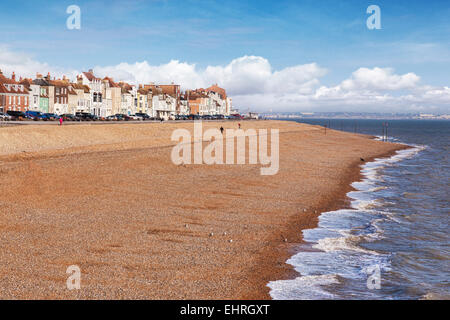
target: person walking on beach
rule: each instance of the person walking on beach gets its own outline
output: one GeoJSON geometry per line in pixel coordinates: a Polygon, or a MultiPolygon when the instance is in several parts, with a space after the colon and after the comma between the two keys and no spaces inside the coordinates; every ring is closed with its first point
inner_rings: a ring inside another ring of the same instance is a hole
{"type": "Polygon", "coordinates": [[[238,125],[239,129],[241,129],[241,124],[239,122],[238,125]]]}
{"type": "Polygon", "coordinates": [[[62,126],[63,122],[63,117],[60,117],[59,120],[60,126],[62,126]]]}
{"type": "Polygon", "coordinates": [[[220,129],[222,136],[224,132],[224,128],[222,126],[220,129]]]}

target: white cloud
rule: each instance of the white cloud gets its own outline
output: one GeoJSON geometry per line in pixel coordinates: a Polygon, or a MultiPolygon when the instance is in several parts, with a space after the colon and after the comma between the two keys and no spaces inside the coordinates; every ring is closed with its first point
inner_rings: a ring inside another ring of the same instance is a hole
{"type": "MultiPolygon", "coordinates": [[[[269,61],[263,57],[253,56],[244,56],[233,60],[229,64],[221,66],[209,66],[203,69],[193,64],[173,60],[166,64],[152,65],[145,61],[132,64],[122,63],[112,66],[96,66],[93,71],[100,77],[109,76],[118,81],[126,81],[132,83],[178,83],[184,88],[204,88],[216,83],[225,88],[233,100],[235,105],[243,110],[251,109],[261,111],[332,111],[387,112],[434,112],[449,113],[450,95],[450,87],[432,87],[421,84],[419,76],[413,73],[397,74],[390,68],[359,68],[339,84],[331,87],[321,85],[320,80],[328,71],[315,63],[292,66],[279,70],[274,70],[269,61]]],[[[58,78],[64,75],[74,78],[80,71],[55,67],[35,60],[27,54],[14,52],[5,47],[0,47],[0,68],[8,75],[14,70],[18,76],[34,77],[37,72],[45,74],[49,71],[58,78]]]]}
{"type": "Polygon", "coordinates": [[[342,82],[341,87],[347,90],[359,90],[363,89],[374,90],[397,90],[414,88],[421,79],[413,73],[409,73],[404,75],[397,75],[393,73],[393,69],[389,68],[376,68],[371,69],[365,68],[361,68],[354,72],[351,78],[342,82]]]}
{"type": "Polygon", "coordinates": [[[232,95],[238,95],[274,93],[287,93],[291,92],[304,93],[311,93],[319,83],[318,78],[325,74],[326,70],[321,68],[316,64],[301,65],[287,68],[280,71],[273,71],[269,61],[261,57],[251,56],[245,56],[233,60],[227,66],[209,66],[202,71],[194,64],[183,63],[176,60],[157,66],[152,66],[146,61],[134,64],[122,63],[115,66],[97,67],[93,70],[102,77],[108,75],[116,79],[120,79],[134,83],[144,83],[148,82],[163,83],[169,83],[173,82],[181,84],[183,88],[191,88],[208,87],[213,83],[217,83],[225,88],[232,95]]]}
{"type": "Polygon", "coordinates": [[[47,63],[42,63],[35,60],[29,55],[25,53],[11,51],[8,47],[4,46],[0,46],[0,69],[3,73],[9,77],[13,71],[19,77],[26,77],[35,79],[36,73],[45,73],[50,72],[52,76],[59,77],[59,78],[65,75],[74,79],[79,71],[73,70],[60,68],[53,66],[51,66],[47,63]]]}

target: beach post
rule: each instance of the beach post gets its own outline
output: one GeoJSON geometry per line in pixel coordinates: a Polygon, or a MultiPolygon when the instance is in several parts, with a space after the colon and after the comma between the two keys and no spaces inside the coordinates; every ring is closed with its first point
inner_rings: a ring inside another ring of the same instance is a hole
{"type": "Polygon", "coordinates": [[[388,140],[388,124],[387,122],[383,122],[382,125],[382,141],[387,142],[388,140]]]}
{"type": "Polygon", "coordinates": [[[386,136],[386,140],[384,141],[388,141],[388,125],[389,125],[387,121],[386,124],[385,132],[386,136]]]}

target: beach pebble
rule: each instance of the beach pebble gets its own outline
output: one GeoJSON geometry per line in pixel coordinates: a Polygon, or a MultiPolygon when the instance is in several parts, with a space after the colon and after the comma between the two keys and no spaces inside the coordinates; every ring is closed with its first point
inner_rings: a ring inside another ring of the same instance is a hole
{"type": "Polygon", "coordinates": [[[189,227],[188,224],[185,224],[185,228],[188,228],[189,227]]]}
{"type": "Polygon", "coordinates": [[[211,237],[215,236],[213,235],[215,234],[211,232],[209,235],[211,237]]]}
{"type": "Polygon", "coordinates": [[[230,238],[229,243],[232,243],[234,241],[231,239],[230,238]]]}
{"type": "Polygon", "coordinates": [[[307,209],[303,209],[303,212],[307,212],[307,209]]]}
{"type": "Polygon", "coordinates": [[[223,235],[226,236],[227,234],[227,232],[224,232],[223,235]]]}

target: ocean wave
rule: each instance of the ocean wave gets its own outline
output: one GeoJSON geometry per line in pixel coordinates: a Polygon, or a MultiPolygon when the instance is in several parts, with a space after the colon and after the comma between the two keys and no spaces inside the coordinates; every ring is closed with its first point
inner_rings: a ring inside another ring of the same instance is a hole
{"type": "Polygon", "coordinates": [[[340,251],[350,251],[363,253],[367,254],[378,255],[377,252],[365,249],[357,245],[364,239],[366,239],[365,236],[354,236],[348,235],[348,236],[337,238],[329,238],[319,239],[317,243],[312,247],[321,250],[325,252],[340,251]]]}
{"type": "Polygon", "coordinates": [[[339,284],[338,276],[334,274],[328,275],[302,276],[292,280],[283,280],[271,282],[267,285],[271,289],[270,294],[273,300],[302,300],[325,299],[333,299],[337,297],[321,287],[328,285],[339,284]]]}
{"type": "Polygon", "coordinates": [[[276,299],[331,299],[340,298],[334,293],[328,292],[324,286],[339,283],[339,277],[344,281],[348,279],[359,279],[361,287],[365,287],[364,281],[367,277],[366,271],[373,265],[380,266],[384,272],[390,270],[389,255],[364,248],[359,244],[363,242],[373,242],[383,238],[384,231],[382,227],[383,222],[391,220],[401,223],[394,213],[382,211],[381,208],[390,202],[384,200],[376,193],[388,189],[384,184],[384,178],[380,171],[387,167],[414,156],[426,148],[426,146],[412,145],[411,148],[398,151],[391,157],[376,159],[361,166],[362,180],[351,184],[356,191],[349,192],[347,196],[352,199],[351,204],[352,209],[346,209],[323,213],[319,218],[319,225],[316,229],[303,230],[304,240],[312,245],[319,252],[300,252],[287,261],[302,275],[294,280],[276,281],[269,283],[271,298],[276,299]]]}
{"type": "Polygon", "coordinates": [[[422,296],[421,300],[450,300],[450,294],[444,294],[432,292],[429,292],[422,296]]]}

